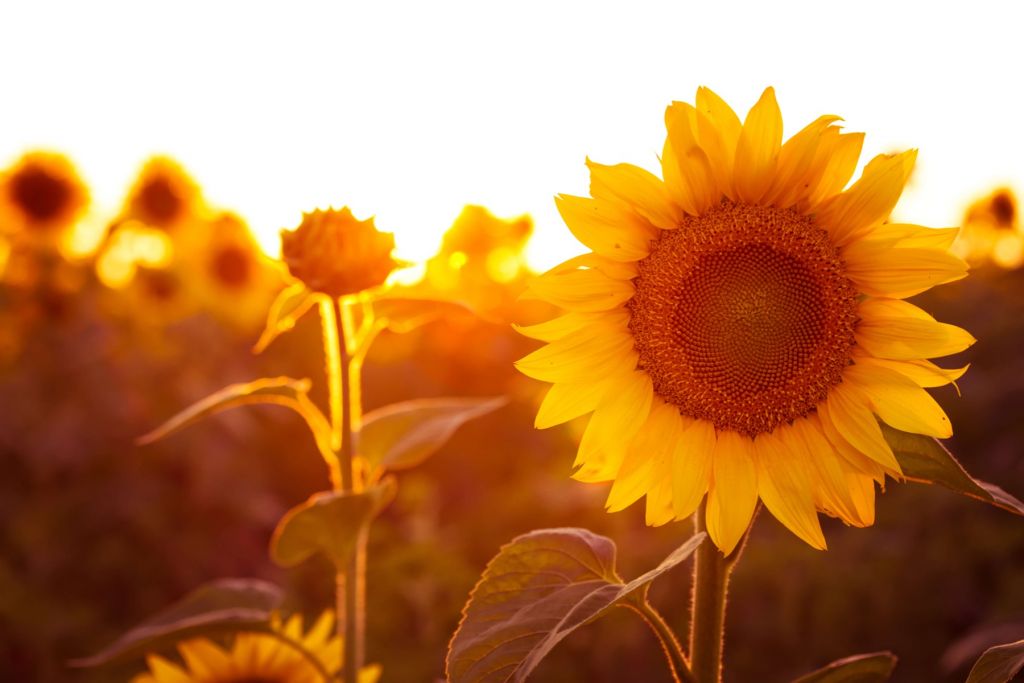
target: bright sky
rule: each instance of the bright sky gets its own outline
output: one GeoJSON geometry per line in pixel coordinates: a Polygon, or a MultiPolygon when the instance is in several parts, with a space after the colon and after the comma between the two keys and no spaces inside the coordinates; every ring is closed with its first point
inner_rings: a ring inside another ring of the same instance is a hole
{"type": "Polygon", "coordinates": [[[153,153],[172,154],[200,181],[210,202],[245,215],[267,249],[276,254],[278,229],[296,226],[304,209],[349,204],[360,217],[376,213],[379,228],[397,233],[400,255],[414,260],[429,257],[464,203],[481,203],[499,215],[533,214],[539,235],[529,256],[541,268],[580,251],[553,208],[555,193],[587,193],[586,155],[603,163],[630,162],[655,170],[664,134],[663,109],[672,99],[692,101],[697,85],[709,85],[744,115],[766,85],[775,85],[789,135],[823,112],[842,115],[849,130],[866,131],[866,155],[914,146],[921,149],[914,184],[897,211],[903,220],[935,225],[956,224],[967,201],[1002,182],[1024,190],[1024,149],[1021,20],[1016,3],[866,2],[855,3],[719,2],[448,2],[244,2],[181,0],[174,2],[35,1],[0,4],[0,168],[35,146],[69,153],[90,184],[99,211],[114,211],[140,164],[153,153]]]}

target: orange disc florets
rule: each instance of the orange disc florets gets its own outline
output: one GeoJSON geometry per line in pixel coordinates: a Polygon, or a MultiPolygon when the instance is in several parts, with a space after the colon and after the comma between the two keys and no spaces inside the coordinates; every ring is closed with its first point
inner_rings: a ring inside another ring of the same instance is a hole
{"type": "Polygon", "coordinates": [[[825,231],[810,217],[790,210],[725,202],[698,217],[686,216],[678,229],[661,232],[649,255],[638,263],[639,275],[635,280],[636,293],[628,304],[631,315],[629,326],[644,370],[651,376],[657,394],[689,417],[710,421],[719,429],[735,431],[753,437],[809,413],[840,380],[854,344],[857,291],[845,275],[843,263],[825,231]]]}

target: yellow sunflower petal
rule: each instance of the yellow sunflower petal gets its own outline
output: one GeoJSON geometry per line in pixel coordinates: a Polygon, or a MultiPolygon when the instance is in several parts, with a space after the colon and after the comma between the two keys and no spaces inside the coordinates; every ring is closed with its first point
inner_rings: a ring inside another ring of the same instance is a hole
{"type": "Polygon", "coordinates": [[[855,334],[858,345],[873,356],[894,360],[913,360],[946,356],[965,350],[976,341],[968,332],[953,325],[938,322],[920,308],[902,300],[870,298],[860,303],[858,310],[861,320],[856,329],[855,334]]]}
{"type": "Polygon", "coordinates": [[[731,431],[718,432],[716,447],[713,457],[713,475],[707,501],[707,528],[710,536],[720,550],[727,556],[733,551],[749,525],[758,497],[758,483],[753,443],[750,438],[731,431]]]}
{"type": "Polygon", "coordinates": [[[849,134],[825,135],[819,148],[819,154],[816,159],[814,177],[808,181],[809,189],[807,202],[809,207],[815,207],[825,200],[841,192],[850,181],[857,166],[865,137],[863,133],[847,133],[849,134]]]}
{"type": "Polygon", "coordinates": [[[613,279],[601,271],[591,268],[548,273],[538,276],[531,281],[529,286],[532,291],[542,299],[570,311],[591,312],[606,310],[619,306],[633,296],[634,292],[633,286],[627,281],[613,279]]]}
{"type": "Polygon", "coordinates": [[[649,242],[656,237],[657,231],[645,221],[608,201],[569,195],[558,195],[555,199],[557,209],[572,234],[583,244],[598,254],[616,261],[636,261],[649,254],[649,242]]]}
{"type": "Polygon", "coordinates": [[[152,679],[159,683],[192,683],[193,679],[183,670],[166,659],[155,655],[148,655],[146,658],[147,665],[152,674],[152,679]]]}
{"type": "Polygon", "coordinates": [[[698,143],[694,124],[698,114],[690,104],[674,102],[666,111],[665,117],[669,143],[673,152],[672,156],[678,168],[678,177],[681,185],[672,189],[677,201],[686,213],[696,215],[703,213],[720,199],[721,193],[718,187],[707,155],[698,143]]]}
{"type": "Polygon", "coordinates": [[[952,429],[949,419],[935,400],[923,389],[911,380],[896,372],[876,365],[858,363],[847,368],[843,374],[843,379],[858,387],[869,400],[872,410],[886,423],[899,430],[941,438],[952,437],[952,429]]]}
{"type": "Polygon", "coordinates": [[[744,203],[756,204],[761,200],[771,184],[777,165],[782,140],[783,128],[782,119],[773,88],[768,87],[748,114],[744,122],[736,150],[734,170],[734,178],[737,194],[744,203]]]}
{"type": "Polygon", "coordinates": [[[868,523],[861,514],[861,506],[854,502],[848,482],[848,475],[852,470],[852,466],[843,461],[825,435],[819,415],[812,413],[803,419],[795,421],[791,429],[782,431],[784,445],[800,455],[814,472],[814,493],[815,503],[818,507],[852,525],[864,526],[868,523]]]}
{"type": "Polygon", "coordinates": [[[876,420],[869,407],[869,400],[859,390],[845,382],[831,390],[826,401],[828,411],[821,416],[830,419],[837,432],[859,451],[881,465],[889,472],[900,475],[902,471],[876,420]]]}
{"type": "Polygon", "coordinates": [[[624,509],[649,492],[658,482],[656,477],[663,474],[671,455],[674,443],[678,438],[681,427],[677,411],[673,408],[659,401],[651,409],[647,419],[627,448],[626,457],[617,473],[605,507],[611,512],[624,509]]]}
{"type": "Polygon", "coordinates": [[[817,407],[821,428],[827,440],[841,458],[841,460],[854,470],[868,476],[880,484],[884,483],[886,471],[884,467],[860,451],[835,428],[834,423],[828,408],[828,401],[823,401],[817,407]]]}
{"type": "Polygon", "coordinates": [[[536,429],[544,429],[566,422],[595,410],[602,393],[595,389],[594,385],[579,383],[568,384],[562,383],[556,383],[549,389],[539,408],[534,424],[536,429]]]}
{"type": "Polygon", "coordinates": [[[592,324],[609,323],[618,324],[625,328],[628,323],[629,317],[628,311],[623,309],[607,311],[603,311],[599,313],[569,313],[541,323],[526,326],[513,324],[513,328],[520,334],[539,341],[550,342],[563,338],[574,332],[581,330],[592,324]]]}
{"type": "Polygon", "coordinates": [[[900,361],[878,358],[862,354],[854,353],[857,364],[874,365],[896,371],[914,382],[919,386],[929,388],[944,386],[955,382],[968,370],[969,364],[960,368],[948,369],[942,368],[927,360],[912,360],[900,361]]]}
{"type": "Polygon", "coordinates": [[[768,510],[792,532],[816,549],[824,550],[826,545],[813,499],[812,474],[806,452],[789,448],[781,435],[782,431],[791,431],[790,427],[784,426],[771,433],[760,435],[752,442],[756,456],[758,493],[768,510]]]}
{"type": "Polygon", "coordinates": [[[223,675],[224,671],[230,666],[231,657],[228,653],[209,640],[200,638],[185,641],[178,644],[178,649],[187,666],[194,676],[202,678],[216,678],[223,675]]]}
{"type": "Polygon", "coordinates": [[[684,420],[681,435],[674,448],[672,473],[673,505],[676,518],[681,519],[688,517],[695,511],[708,489],[711,477],[713,457],[717,441],[716,433],[711,423],[703,420],[684,420]]]}
{"type": "Polygon", "coordinates": [[[636,361],[632,338],[626,330],[613,325],[601,325],[595,324],[541,347],[515,363],[517,369],[528,376],[545,382],[574,382],[589,381],[601,377],[611,369],[633,367],[636,361]]]}
{"type": "MultiPolygon", "coordinates": [[[[731,176],[735,154],[742,130],[742,125],[739,118],[729,105],[710,89],[706,87],[701,87],[697,89],[696,100],[696,107],[714,127],[718,137],[721,141],[723,152],[723,157],[727,164],[724,170],[731,176]]],[[[701,127],[701,144],[708,149],[703,131],[705,127],[701,127]]]]}
{"type": "Polygon", "coordinates": [[[782,145],[779,155],[778,167],[771,184],[763,199],[763,203],[786,207],[796,204],[799,200],[806,199],[808,188],[805,178],[812,172],[812,168],[817,156],[818,147],[825,130],[835,122],[841,120],[839,116],[828,115],[820,117],[800,131],[782,145]]]}
{"type": "Polygon", "coordinates": [[[937,285],[961,279],[967,275],[968,267],[966,262],[950,253],[939,249],[894,247],[883,241],[862,240],[849,244],[841,253],[847,267],[847,275],[862,293],[877,297],[905,298],[920,293],[937,285]]]}
{"type": "Polygon", "coordinates": [[[894,223],[884,223],[874,227],[865,238],[874,241],[887,242],[892,246],[946,250],[950,248],[956,239],[960,231],[959,227],[943,228],[934,228],[912,224],[894,223]]]}
{"type": "Polygon", "coordinates": [[[660,526],[666,524],[674,519],[672,488],[668,460],[664,459],[658,462],[659,470],[655,475],[655,482],[648,492],[645,510],[645,523],[649,526],[660,526]]]}
{"type": "Polygon", "coordinates": [[[587,159],[587,164],[591,173],[590,191],[594,198],[611,200],[617,202],[627,210],[633,210],[656,227],[664,229],[672,229],[679,226],[680,209],[673,202],[661,179],[641,168],[631,164],[602,165],[587,159]]]}
{"type": "Polygon", "coordinates": [[[613,260],[596,253],[586,253],[569,259],[545,272],[541,277],[566,273],[575,271],[579,269],[594,269],[608,277],[617,280],[630,280],[637,276],[637,265],[633,262],[613,260]]]}
{"type": "Polygon", "coordinates": [[[817,222],[827,229],[834,242],[841,246],[870,232],[873,225],[887,218],[896,204],[911,173],[917,154],[915,149],[894,155],[880,155],[867,164],[860,179],[846,191],[827,200],[819,206],[816,214],[817,222]]]}
{"type": "Polygon", "coordinates": [[[578,468],[573,477],[581,481],[593,482],[610,480],[615,477],[626,454],[625,446],[647,420],[653,400],[653,387],[648,375],[640,371],[631,371],[608,378],[608,385],[583,434],[575,464],[578,468]]]}

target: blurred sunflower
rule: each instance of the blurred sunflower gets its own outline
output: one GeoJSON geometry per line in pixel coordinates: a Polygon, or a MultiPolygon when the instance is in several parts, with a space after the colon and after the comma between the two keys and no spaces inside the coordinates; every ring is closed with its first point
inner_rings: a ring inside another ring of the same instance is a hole
{"type": "Polygon", "coordinates": [[[646,522],[656,525],[691,515],[707,494],[706,523],[713,542],[728,555],[744,534],[759,498],[782,523],[816,549],[826,546],[817,515],[819,510],[861,527],[874,520],[874,483],[902,473],[875,417],[901,430],[939,437],[951,436],[949,418],[923,388],[949,384],[964,371],[942,369],[925,359],[961,352],[975,341],[965,330],[939,322],[904,298],[965,276],[967,264],[947,251],[957,231],[886,222],[911,171],[917,152],[878,156],[867,164],[860,179],[844,191],[857,164],[864,135],[841,133],[835,116],[821,116],[783,144],[781,116],[772,87],[767,89],[743,121],[715,93],[701,87],[694,106],[676,101],[666,111],[667,138],[661,161],[663,179],[635,166],[591,164],[590,198],[559,196],[556,203],[568,227],[592,252],[569,260],[530,282],[534,295],[569,311],[563,316],[520,331],[549,344],[516,363],[524,374],[553,384],[540,407],[535,424],[542,429],[592,412],[580,444],[574,477],[586,482],[614,481],[606,506],[618,511],[647,495],[646,522]]]}
{"type": "Polygon", "coordinates": [[[301,224],[294,230],[281,230],[282,257],[292,276],[305,283],[310,290],[338,297],[382,285],[390,274],[399,264],[391,255],[394,248],[394,235],[376,230],[373,217],[360,221],[346,206],[341,209],[316,210],[304,215],[301,224]]]}
{"type": "Polygon", "coordinates": [[[75,168],[65,156],[47,152],[31,152],[26,154],[10,169],[0,177],[0,233],[21,237],[36,243],[54,244],[81,216],[88,204],[89,199],[87,190],[75,168]]]}
{"type": "Polygon", "coordinates": [[[206,306],[215,313],[243,326],[260,325],[265,321],[267,309],[276,293],[283,285],[282,275],[263,255],[250,230],[243,220],[233,213],[223,212],[204,224],[205,236],[203,242],[180,256],[197,275],[193,279],[198,289],[197,295],[206,306]]]}
{"type": "Polygon", "coordinates": [[[126,198],[119,220],[135,220],[151,227],[174,233],[193,223],[203,210],[198,186],[179,164],[170,158],[159,156],[149,160],[144,164],[126,198]]]}
{"type": "MultiPolygon", "coordinates": [[[[290,683],[328,683],[308,657],[316,657],[323,669],[329,672],[337,671],[341,662],[341,643],[337,636],[332,635],[334,619],[332,612],[325,612],[307,633],[303,633],[301,616],[295,614],[283,624],[278,621],[272,625],[275,630],[299,645],[308,655],[276,636],[263,633],[240,633],[235,636],[229,650],[205,639],[195,639],[179,643],[178,648],[184,662],[184,668],[154,654],[147,657],[149,672],[136,676],[131,683],[290,683]]],[[[380,669],[376,665],[362,669],[358,683],[374,683],[379,679],[380,669]]]]}
{"type": "Polygon", "coordinates": [[[971,262],[978,263],[990,259],[1003,268],[1017,268],[1024,262],[1024,234],[1021,230],[1016,196],[1010,188],[998,188],[988,195],[977,200],[970,205],[964,215],[964,226],[953,247],[954,252],[971,262]]]}

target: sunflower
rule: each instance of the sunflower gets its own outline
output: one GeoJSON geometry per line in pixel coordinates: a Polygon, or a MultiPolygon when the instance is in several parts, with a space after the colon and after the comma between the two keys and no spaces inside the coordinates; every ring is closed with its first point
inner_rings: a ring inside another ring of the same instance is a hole
{"type": "MultiPolygon", "coordinates": [[[[341,646],[339,638],[332,634],[334,619],[332,612],[325,612],[308,632],[303,635],[302,618],[295,614],[283,624],[277,619],[271,626],[290,640],[299,644],[308,655],[276,636],[264,633],[237,633],[229,650],[225,649],[206,639],[194,639],[178,643],[178,649],[184,662],[184,668],[158,655],[148,655],[147,660],[149,672],[136,676],[131,683],[244,683],[258,681],[262,683],[328,683],[308,657],[315,657],[320,663],[322,669],[331,672],[337,671],[341,662],[341,646]]],[[[381,672],[379,666],[368,666],[360,672],[358,683],[376,683],[381,672]]]]}
{"type": "Polygon", "coordinates": [[[0,232],[24,237],[30,240],[53,243],[80,218],[88,203],[88,192],[76,169],[64,155],[46,152],[31,152],[26,154],[10,169],[0,177],[0,232]]]}
{"type": "Polygon", "coordinates": [[[720,97],[701,87],[694,106],[674,101],[666,112],[667,137],[661,160],[662,179],[631,164],[606,166],[590,162],[590,197],[557,196],[557,206],[570,231],[591,250],[532,280],[531,293],[566,310],[563,316],[519,331],[548,344],[516,363],[523,374],[552,384],[539,409],[535,425],[541,429],[591,413],[579,447],[573,477],[586,482],[613,481],[606,507],[619,511],[646,495],[646,521],[656,526],[692,515],[706,495],[706,524],[713,542],[728,555],[747,529],[758,499],[788,528],[815,548],[825,548],[818,510],[860,527],[873,524],[875,484],[903,474],[877,420],[904,431],[945,438],[952,434],[949,419],[924,388],[955,382],[964,370],[945,370],[926,360],[960,352],[975,341],[965,330],[939,322],[905,298],[966,275],[966,263],[948,252],[957,230],[887,222],[914,164],[916,151],[877,156],[866,165],[859,180],[845,190],[859,158],[863,134],[841,132],[835,116],[821,116],[783,144],[781,116],[772,87],[765,91],[743,122],[720,97]]]}
{"type": "Polygon", "coordinates": [[[179,164],[170,158],[159,156],[150,159],[144,164],[128,194],[121,212],[121,220],[136,220],[148,226],[170,232],[174,232],[191,224],[203,210],[198,186],[179,164]]]}

